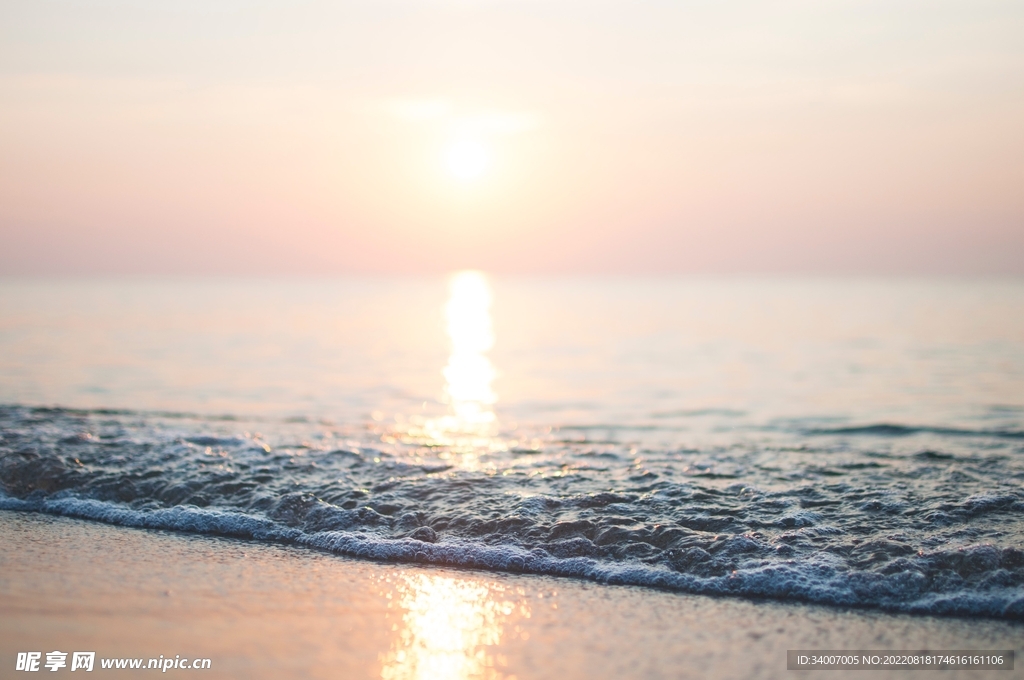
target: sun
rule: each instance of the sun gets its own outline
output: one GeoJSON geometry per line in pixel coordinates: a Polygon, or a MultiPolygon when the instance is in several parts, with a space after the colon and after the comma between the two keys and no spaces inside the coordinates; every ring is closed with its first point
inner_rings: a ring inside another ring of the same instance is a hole
{"type": "Polygon", "coordinates": [[[457,179],[463,182],[473,181],[481,177],[490,166],[490,156],[486,147],[478,140],[471,138],[459,138],[450,143],[445,152],[445,164],[450,173],[457,179]]]}

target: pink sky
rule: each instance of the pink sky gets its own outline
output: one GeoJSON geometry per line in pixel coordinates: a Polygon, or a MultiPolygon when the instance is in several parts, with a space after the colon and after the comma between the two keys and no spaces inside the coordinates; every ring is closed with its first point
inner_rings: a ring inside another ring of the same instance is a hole
{"type": "Polygon", "coordinates": [[[327,3],[185,1],[161,8],[143,3],[12,0],[0,7],[0,274],[286,274],[425,273],[472,267],[503,273],[724,274],[739,273],[1024,274],[1024,7],[1018,2],[697,2],[582,0],[385,0],[327,3]],[[452,150],[468,140],[483,156],[469,178],[452,169],[452,150]]]}

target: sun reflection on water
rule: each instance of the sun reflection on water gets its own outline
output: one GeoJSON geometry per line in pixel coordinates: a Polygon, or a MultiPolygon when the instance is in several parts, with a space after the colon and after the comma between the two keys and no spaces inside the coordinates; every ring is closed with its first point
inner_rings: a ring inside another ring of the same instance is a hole
{"type": "Polygon", "coordinates": [[[479,462],[479,454],[503,447],[497,436],[497,421],[494,408],[497,398],[491,386],[497,373],[486,354],[495,344],[490,311],[492,299],[490,288],[483,272],[463,271],[453,275],[450,281],[449,294],[444,313],[451,350],[447,364],[442,371],[445,381],[443,399],[448,405],[448,415],[422,421],[421,427],[410,428],[408,435],[428,445],[446,447],[441,458],[459,458],[463,467],[475,467],[479,462]]]}
{"type": "Polygon", "coordinates": [[[401,574],[393,592],[386,595],[393,599],[388,608],[397,606],[401,611],[401,623],[396,625],[396,636],[389,651],[381,657],[383,680],[509,680],[513,677],[503,670],[506,660],[498,653],[498,646],[507,632],[519,634],[519,626],[512,627],[515,620],[530,618],[530,609],[521,596],[516,602],[503,586],[482,581],[425,573],[401,574]]]}
{"type": "Polygon", "coordinates": [[[452,348],[448,363],[443,372],[446,382],[445,391],[454,411],[454,422],[445,423],[451,429],[476,431],[494,422],[495,418],[492,407],[497,398],[490,387],[496,373],[485,353],[492,348],[494,341],[490,312],[491,294],[484,275],[474,271],[464,271],[451,277],[450,296],[445,308],[448,335],[452,348]]]}
{"type": "Polygon", "coordinates": [[[463,271],[452,275],[449,284],[449,295],[444,308],[444,317],[450,348],[449,358],[442,372],[445,381],[441,399],[448,413],[429,418],[418,414],[395,414],[396,425],[382,433],[382,441],[413,446],[412,454],[419,456],[427,452],[464,469],[480,469],[488,466],[486,454],[508,450],[508,444],[499,437],[499,425],[494,406],[498,399],[491,385],[498,374],[487,355],[495,341],[491,316],[492,294],[485,275],[477,271],[463,271]]]}

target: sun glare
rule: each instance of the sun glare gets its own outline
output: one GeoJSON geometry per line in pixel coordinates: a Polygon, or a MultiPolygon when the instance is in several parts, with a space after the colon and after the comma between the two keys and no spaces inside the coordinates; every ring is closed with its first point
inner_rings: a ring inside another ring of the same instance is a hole
{"type": "Polygon", "coordinates": [[[478,179],[488,168],[490,161],[489,153],[485,146],[476,139],[468,138],[463,138],[453,141],[446,150],[445,159],[448,170],[458,180],[466,182],[478,179]]]}

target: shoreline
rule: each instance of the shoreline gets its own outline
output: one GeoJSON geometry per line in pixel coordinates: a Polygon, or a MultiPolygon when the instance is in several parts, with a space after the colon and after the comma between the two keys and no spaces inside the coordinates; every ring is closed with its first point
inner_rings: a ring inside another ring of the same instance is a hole
{"type": "MultiPolygon", "coordinates": [[[[18,651],[89,650],[102,657],[186,656],[213,660],[206,677],[244,677],[454,678],[787,677],[786,649],[1016,649],[1020,653],[1024,623],[1008,620],[911,615],[764,600],[703,596],[635,586],[614,586],[583,580],[359,560],[288,545],[122,527],[66,517],[0,510],[0,537],[6,548],[0,555],[0,675],[7,677],[18,651]]],[[[991,677],[991,671],[929,671],[944,677],[991,677]]],[[[832,678],[850,671],[799,671],[832,678]]],[[[881,670],[872,677],[904,677],[906,672],[881,670]]],[[[95,670],[130,678],[132,670],[95,670]]],[[[1019,668],[997,677],[1024,677],[1019,668]]]]}
{"type": "MultiPolygon", "coordinates": [[[[866,600],[865,589],[876,597],[893,587],[902,588],[898,578],[881,584],[860,573],[843,573],[826,566],[824,575],[819,565],[792,559],[769,570],[725,573],[706,578],[628,562],[598,562],[587,558],[539,556],[522,548],[497,545],[425,542],[407,537],[388,540],[358,532],[330,531],[310,533],[269,520],[229,511],[177,506],[147,513],[92,499],[58,498],[29,501],[0,495],[0,511],[35,513],[133,529],[248,541],[316,551],[342,558],[379,563],[479,571],[499,575],[523,575],[585,581],[605,586],[627,586],[695,596],[735,598],[784,604],[797,603],[843,610],[945,617],[1021,621],[1022,590],[1007,587],[972,592],[969,600],[955,593],[909,601],[889,598],[879,602],[866,600]]],[[[972,558],[992,559],[990,547],[976,545],[972,558]]],[[[1020,552],[1012,548],[1002,552],[1012,561],[1019,559],[1020,552]]]]}

